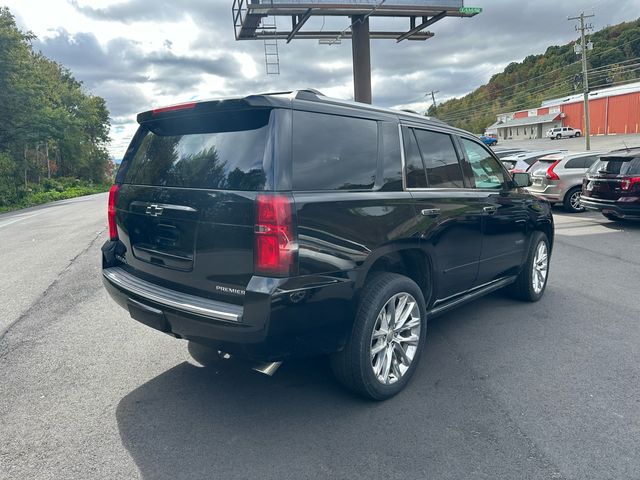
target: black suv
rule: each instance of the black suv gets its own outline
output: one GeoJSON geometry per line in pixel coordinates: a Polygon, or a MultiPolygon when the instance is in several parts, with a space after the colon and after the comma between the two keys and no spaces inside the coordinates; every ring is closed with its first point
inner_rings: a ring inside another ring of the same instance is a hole
{"type": "Polygon", "coordinates": [[[419,115],[331,99],[311,90],[178,105],[138,114],[140,126],[124,158],[109,196],[109,240],[103,247],[103,277],[109,293],[136,320],[168,334],[189,340],[192,353],[204,345],[210,350],[262,362],[277,362],[291,357],[330,354],[335,374],[344,385],[370,398],[385,399],[399,392],[411,377],[425,344],[427,319],[497,289],[508,287],[518,299],[538,301],[546,286],[554,229],[550,205],[524,191],[530,182],[528,173],[509,175],[495,155],[473,135],[419,115]]]}
{"type": "Polygon", "coordinates": [[[610,220],[640,219],[640,147],[616,150],[601,156],[599,160],[588,169],[583,182],[583,189],[580,204],[588,210],[599,211],[610,220]]]}

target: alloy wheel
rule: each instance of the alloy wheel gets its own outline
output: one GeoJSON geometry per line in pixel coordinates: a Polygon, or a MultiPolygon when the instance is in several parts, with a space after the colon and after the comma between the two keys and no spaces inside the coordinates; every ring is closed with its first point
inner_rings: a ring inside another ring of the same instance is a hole
{"type": "Polygon", "coordinates": [[[410,293],[402,292],[393,296],[387,301],[378,314],[371,338],[370,356],[372,369],[376,378],[380,383],[388,385],[399,381],[410,367],[417,352],[420,338],[421,323],[420,312],[417,301],[410,293]]]}
{"type": "Polygon", "coordinates": [[[569,200],[569,202],[572,208],[576,210],[583,210],[583,208],[580,203],[581,197],[581,191],[575,191],[571,196],[569,200]]]}
{"type": "Polygon", "coordinates": [[[545,286],[548,270],[548,251],[546,243],[543,241],[539,241],[533,261],[532,278],[532,286],[535,293],[540,294],[545,286]]]}

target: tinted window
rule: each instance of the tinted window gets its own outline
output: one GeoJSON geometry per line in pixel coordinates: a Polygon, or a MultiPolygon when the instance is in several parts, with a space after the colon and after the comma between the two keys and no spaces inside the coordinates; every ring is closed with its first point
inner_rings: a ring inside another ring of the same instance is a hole
{"type": "Polygon", "coordinates": [[[577,157],[579,158],[575,158],[568,160],[564,166],[565,169],[578,169],[585,168],[585,158],[583,157],[577,157]]]}
{"type": "Polygon", "coordinates": [[[398,125],[390,122],[380,122],[381,141],[382,177],[382,190],[387,190],[402,191],[402,174],[401,155],[398,125]]]}
{"type": "Polygon", "coordinates": [[[640,157],[632,158],[616,158],[610,157],[608,158],[604,157],[599,165],[598,171],[602,173],[622,175],[636,175],[640,174],[640,157]]]}
{"type": "Polygon", "coordinates": [[[403,135],[405,154],[407,188],[426,188],[427,186],[426,175],[416,140],[412,129],[403,128],[403,135]]]}
{"type": "Polygon", "coordinates": [[[157,121],[141,129],[137,146],[132,157],[125,159],[126,165],[125,183],[179,187],[249,190],[264,190],[267,178],[263,165],[267,162],[265,156],[269,127],[270,110],[251,110],[204,116],[184,117],[177,119],[157,121]]]}
{"type": "Polygon", "coordinates": [[[599,160],[599,157],[597,156],[587,156],[589,157],[584,157],[584,161],[585,163],[584,168],[588,168],[592,166],[595,162],[599,160]]]}
{"type": "Polygon", "coordinates": [[[458,159],[457,154],[450,135],[441,133],[418,129],[414,129],[415,134],[426,171],[428,187],[437,188],[460,188],[464,187],[462,171],[458,159]]]}
{"type": "Polygon", "coordinates": [[[496,159],[492,157],[488,151],[480,145],[467,139],[462,138],[461,142],[471,167],[476,187],[486,189],[502,189],[505,183],[505,178],[503,170],[496,159]]]}
{"type": "Polygon", "coordinates": [[[370,189],[374,185],[378,154],[377,135],[377,122],[363,119],[298,111],[293,111],[293,189],[298,190],[333,190],[370,189]]]}

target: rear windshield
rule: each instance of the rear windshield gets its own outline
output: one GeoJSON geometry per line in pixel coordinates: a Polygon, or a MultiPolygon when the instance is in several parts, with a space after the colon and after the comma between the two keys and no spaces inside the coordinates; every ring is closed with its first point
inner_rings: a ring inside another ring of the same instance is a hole
{"type": "Polygon", "coordinates": [[[254,109],[160,120],[141,127],[135,141],[135,153],[125,160],[126,170],[123,182],[131,184],[197,188],[255,191],[264,190],[269,169],[265,167],[269,160],[266,156],[269,131],[270,110],[254,109]]]}
{"type": "Polygon", "coordinates": [[[617,158],[613,157],[605,157],[600,160],[591,166],[588,173],[597,173],[619,175],[636,175],[640,174],[640,157],[631,158],[627,157],[621,157],[617,158]]]}

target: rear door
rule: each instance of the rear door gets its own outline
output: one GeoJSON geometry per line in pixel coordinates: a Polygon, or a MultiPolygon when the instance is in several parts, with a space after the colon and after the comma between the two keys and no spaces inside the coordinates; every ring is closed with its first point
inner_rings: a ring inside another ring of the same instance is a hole
{"type": "Polygon", "coordinates": [[[121,183],[117,206],[117,218],[119,237],[127,250],[121,259],[131,273],[165,286],[231,302],[242,303],[242,293],[253,273],[254,215],[254,201],[258,193],[273,188],[274,178],[272,152],[277,149],[276,128],[288,111],[253,108],[212,113],[161,117],[142,124],[123,162],[117,178],[121,183]]]}
{"type": "Polygon", "coordinates": [[[481,223],[483,201],[474,190],[468,189],[460,159],[460,155],[453,138],[449,133],[419,128],[403,127],[402,132],[404,142],[407,185],[414,199],[418,221],[418,229],[423,247],[429,253],[438,276],[436,299],[442,300],[467,291],[473,286],[477,275],[482,238],[481,223]]]}

